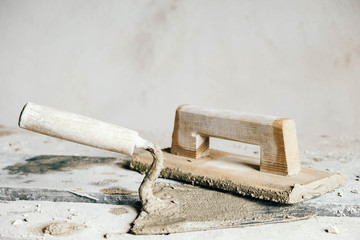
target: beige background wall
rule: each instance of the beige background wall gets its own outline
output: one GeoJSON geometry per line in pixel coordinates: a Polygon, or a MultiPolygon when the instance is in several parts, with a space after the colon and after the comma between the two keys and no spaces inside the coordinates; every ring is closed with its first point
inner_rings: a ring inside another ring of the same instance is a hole
{"type": "Polygon", "coordinates": [[[360,136],[360,4],[357,0],[341,1],[330,0],[318,1],[253,1],[88,1],[0,1],[0,125],[15,126],[22,105],[29,101],[83,114],[138,130],[172,131],[175,108],[182,103],[189,103],[204,106],[267,114],[294,118],[301,134],[316,134],[360,136]]]}

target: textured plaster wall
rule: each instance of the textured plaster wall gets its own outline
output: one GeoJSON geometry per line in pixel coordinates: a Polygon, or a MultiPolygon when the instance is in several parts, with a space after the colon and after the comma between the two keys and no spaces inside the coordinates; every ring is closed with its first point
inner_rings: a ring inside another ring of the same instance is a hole
{"type": "Polygon", "coordinates": [[[313,1],[269,1],[263,0],[203,1],[29,1],[0,0],[0,125],[15,126],[19,112],[25,102],[30,101],[79,113],[138,130],[171,131],[176,107],[184,103],[294,118],[300,134],[318,134],[360,136],[360,2],[356,0],[340,1],[335,0],[313,1]]]}

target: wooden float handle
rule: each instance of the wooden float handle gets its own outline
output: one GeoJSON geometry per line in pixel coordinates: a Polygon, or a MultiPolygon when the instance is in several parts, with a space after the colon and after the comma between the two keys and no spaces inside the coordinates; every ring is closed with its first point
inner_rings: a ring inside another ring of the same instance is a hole
{"type": "Polygon", "coordinates": [[[296,129],[295,123],[292,119],[282,118],[229,111],[207,109],[189,105],[182,105],[176,111],[175,122],[173,131],[171,153],[192,158],[199,158],[208,154],[209,144],[209,137],[214,137],[252,144],[259,145],[261,150],[260,155],[260,171],[281,175],[289,176],[297,174],[300,170],[300,165],[296,129]]]}
{"type": "Polygon", "coordinates": [[[27,103],[24,107],[19,118],[19,127],[36,132],[61,139],[102,149],[116,152],[128,155],[132,155],[135,147],[144,148],[146,149],[151,143],[141,138],[135,131],[97,120],[76,114],[58,110],[53,108],[43,106],[32,103],[27,103]]]}

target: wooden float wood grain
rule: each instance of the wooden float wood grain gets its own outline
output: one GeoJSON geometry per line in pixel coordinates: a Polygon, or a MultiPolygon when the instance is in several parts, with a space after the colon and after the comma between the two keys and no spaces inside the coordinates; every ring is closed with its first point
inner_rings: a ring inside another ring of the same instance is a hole
{"type": "Polygon", "coordinates": [[[267,116],[229,111],[207,109],[189,105],[183,105],[178,108],[176,112],[174,128],[172,139],[171,153],[182,156],[193,158],[199,158],[203,156],[207,156],[209,152],[209,137],[213,137],[259,145],[261,149],[260,158],[260,171],[281,175],[290,176],[297,174],[300,170],[300,165],[296,130],[295,123],[292,119],[267,116]]]}

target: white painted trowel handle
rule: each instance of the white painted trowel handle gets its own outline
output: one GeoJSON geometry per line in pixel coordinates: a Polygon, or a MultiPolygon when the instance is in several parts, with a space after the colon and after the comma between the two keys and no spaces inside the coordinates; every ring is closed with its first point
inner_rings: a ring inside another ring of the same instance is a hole
{"type": "Polygon", "coordinates": [[[140,137],[136,131],[135,131],[97,120],[76,114],[62,111],[52,108],[39,105],[32,103],[27,103],[24,107],[19,118],[19,127],[50,136],[102,149],[129,155],[133,155],[134,148],[153,149],[153,144],[140,137]]]}

